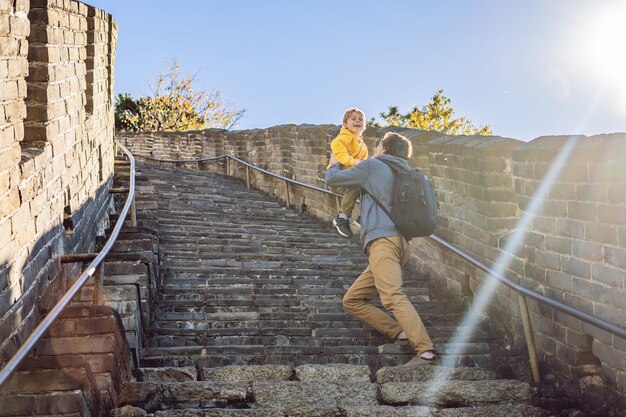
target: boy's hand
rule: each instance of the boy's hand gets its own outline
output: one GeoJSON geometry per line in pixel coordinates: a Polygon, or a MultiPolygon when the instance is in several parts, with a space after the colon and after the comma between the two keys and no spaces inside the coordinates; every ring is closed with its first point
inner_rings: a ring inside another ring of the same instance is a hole
{"type": "Polygon", "coordinates": [[[331,154],[329,162],[329,166],[330,165],[337,163],[337,162],[333,154],[331,154]]]}

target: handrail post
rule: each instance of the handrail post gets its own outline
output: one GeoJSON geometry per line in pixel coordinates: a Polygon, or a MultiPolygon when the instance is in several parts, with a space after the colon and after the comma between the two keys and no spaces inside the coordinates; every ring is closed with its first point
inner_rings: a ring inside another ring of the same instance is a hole
{"type": "Polygon", "coordinates": [[[285,185],[286,199],[287,207],[291,207],[290,198],[289,188],[289,184],[287,180],[285,180],[285,185]]]}
{"type": "Polygon", "coordinates": [[[137,227],[136,205],[135,201],[135,197],[133,194],[133,197],[130,208],[130,219],[131,227],[135,228],[136,227],[137,227]]]}
{"type": "Polygon", "coordinates": [[[226,176],[230,176],[230,159],[227,155],[226,160],[226,176]]]}
{"type": "Polygon", "coordinates": [[[96,268],[94,280],[93,291],[93,304],[94,306],[103,304],[103,289],[104,261],[96,268]]]}
{"type": "Polygon", "coordinates": [[[536,386],[539,384],[541,379],[539,370],[538,359],[534,337],[526,298],[522,293],[518,293],[518,297],[520,306],[520,310],[526,341],[533,380],[536,386]]]}
{"type": "Polygon", "coordinates": [[[246,165],[246,185],[249,190],[250,187],[250,173],[249,166],[246,165]]]}

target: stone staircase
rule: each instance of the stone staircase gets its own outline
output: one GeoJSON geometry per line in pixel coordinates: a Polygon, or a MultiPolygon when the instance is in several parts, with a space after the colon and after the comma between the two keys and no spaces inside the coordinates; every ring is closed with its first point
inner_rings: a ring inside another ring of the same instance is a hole
{"type": "Polygon", "coordinates": [[[533,393],[525,382],[503,379],[484,369],[490,362],[490,336],[479,328],[474,333],[474,340],[461,346],[449,342],[461,314],[467,307],[466,301],[448,298],[432,299],[424,278],[408,270],[404,276],[406,291],[423,319],[442,359],[456,367],[400,367],[414,354],[407,343],[396,343],[351,318],[342,310],[341,297],[367,263],[357,238],[345,241],[327,224],[285,207],[274,198],[246,188],[239,180],[208,172],[138,163],[137,212],[140,226],[158,234],[158,257],[160,268],[139,353],[139,366],[134,372],[134,381],[124,386],[122,403],[141,407],[158,416],[540,416],[543,410],[528,405],[533,393]],[[436,393],[431,390],[441,381],[436,393]]]}

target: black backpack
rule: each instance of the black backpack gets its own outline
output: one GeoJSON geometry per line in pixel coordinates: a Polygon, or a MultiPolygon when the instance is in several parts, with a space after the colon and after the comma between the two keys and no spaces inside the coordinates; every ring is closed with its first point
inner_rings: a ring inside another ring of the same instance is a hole
{"type": "Polygon", "coordinates": [[[437,214],[439,206],[434,189],[428,177],[416,169],[406,170],[400,170],[386,161],[379,159],[394,171],[395,177],[392,195],[392,208],[390,213],[375,196],[368,193],[376,204],[390,217],[399,232],[408,240],[417,237],[429,236],[434,232],[437,222],[437,214]]]}

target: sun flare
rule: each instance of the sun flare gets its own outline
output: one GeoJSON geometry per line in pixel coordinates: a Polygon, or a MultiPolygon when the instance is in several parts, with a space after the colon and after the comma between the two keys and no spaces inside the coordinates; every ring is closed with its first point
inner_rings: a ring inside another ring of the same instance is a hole
{"type": "Polygon", "coordinates": [[[599,4],[607,6],[592,12],[585,17],[584,37],[581,44],[581,50],[586,67],[589,71],[588,75],[593,78],[595,82],[599,82],[606,91],[616,99],[621,114],[626,114],[626,3],[609,2],[599,4]]]}

